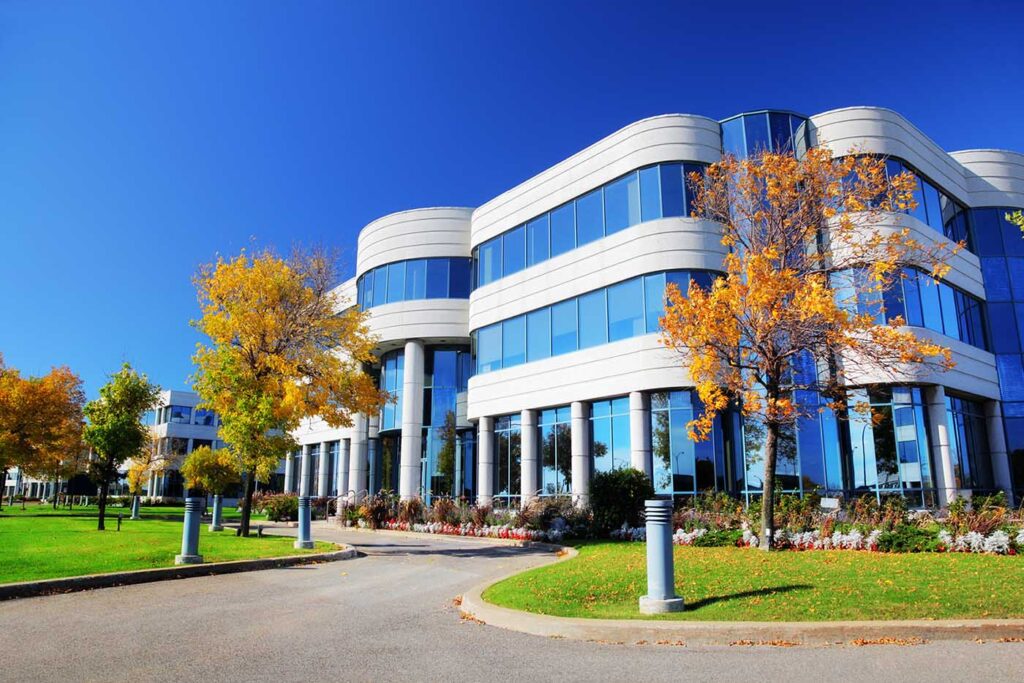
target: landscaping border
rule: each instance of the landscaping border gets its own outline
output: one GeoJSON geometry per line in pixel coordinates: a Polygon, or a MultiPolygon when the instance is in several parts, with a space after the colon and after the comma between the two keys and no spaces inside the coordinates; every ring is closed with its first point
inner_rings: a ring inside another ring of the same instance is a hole
{"type": "Polygon", "coordinates": [[[299,565],[352,559],[359,554],[353,547],[345,545],[338,550],[320,553],[187,565],[89,575],[4,584],[0,585],[0,601],[23,598],[45,596],[103,588],[179,579],[252,571],[299,565]]]}
{"type": "MultiPolygon", "coordinates": [[[[499,606],[485,601],[481,594],[490,586],[521,573],[520,570],[476,586],[461,596],[461,611],[464,616],[491,626],[538,636],[610,643],[717,646],[740,645],[790,646],[795,645],[886,644],[915,644],[936,640],[1024,640],[1024,619],[974,619],[794,622],[631,620],[577,618],[542,615],[499,606]]],[[[554,558],[553,562],[565,561],[578,555],[575,549],[565,548],[567,552],[554,558]]]]}

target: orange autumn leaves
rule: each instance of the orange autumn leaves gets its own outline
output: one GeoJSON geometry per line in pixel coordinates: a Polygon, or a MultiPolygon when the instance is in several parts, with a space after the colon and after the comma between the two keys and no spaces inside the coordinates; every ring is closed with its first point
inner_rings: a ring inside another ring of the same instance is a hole
{"type": "Polygon", "coordinates": [[[708,438],[715,417],[737,398],[744,414],[765,424],[791,425],[803,410],[793,399],[793,391],[818,388],[829,398],[840,396],[850,368],[871,368],[878,376],[893,375],[915,364],[944,369],[952,366],[949,350],[912,332],[901,317],[890,316],[883,325],[870,311],[880,310],[884,293],[899,283],[905,268],[917,268],[939,278],[949,270],[946,260],[959,248],[916,235],[903,224],[904,210],[914,207],[915,178],[907,173],[888,179],[883,159],[862,155],[833,159],[827,148],[813,148],[799,160],[792,155],[766,152],[743,161],[728,157],[689,179],[696,196],[694,215],[720,224],[723,244],[731,248],[723,263],[724,273],[708,290],[692,283],[687,293],[670,284],[667,293],[668,303],[662,322],[663,344],[681,353],[705,410],[689,426],[693,439],[708,438]],[[803,357],[813,358],[818,368],[809,378],[793,369],[803,357]]]}

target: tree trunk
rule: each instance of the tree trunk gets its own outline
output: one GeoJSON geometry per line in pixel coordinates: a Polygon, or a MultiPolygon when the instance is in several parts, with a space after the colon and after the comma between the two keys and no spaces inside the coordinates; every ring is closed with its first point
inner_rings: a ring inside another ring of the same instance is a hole
{"type": "Polygon", "coordinates": [[[241,535],[245,537],[249,536],[252,502],[253,497],[255,490],[255,468],[252,468],[247,474],[246,481],[244,502],[243,506],[241,524],[241,535]]]}
{"type": "Polygon", "coordinates": [[[3,493],[6,486],[7,477],[8,469],[4,467],[0,472],[0,511],[3,507],[3,493]]]}
{"type": "Polygon", "coordinates": [[[101,485],[98,504],[99,511],[98,520],[98,531],[105,531],[105,512],[109,487],[110,483],[109,478],[105,477],[101,485]]]}
{"type": "Polygon", "coordinates": [[[54,486],[52,502],[52,509],[57,510],[58,506],[59,486],[60,482],[60,478],[58,477],[55,479],[54,486]]]}
{"type": "Polygon", "coordinates": [[[778,445],[779,425],[770,421],[767,425],[767,432],[765,446],[764,473],[760,541],[760,549],[764,551],[771,550],[774,531],[774,499],[775,475],[778,445]]]}

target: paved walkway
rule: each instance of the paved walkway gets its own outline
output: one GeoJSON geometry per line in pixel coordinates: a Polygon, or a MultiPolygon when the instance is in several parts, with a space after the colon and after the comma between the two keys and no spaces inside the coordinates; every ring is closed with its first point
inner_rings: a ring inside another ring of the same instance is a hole
{"type": "Polygon", "coordinates": [[[318,539],[342,541],[359,547],[367,556],[355,560],[223,576],[197,578],[0,603],[0,680],[21,681],[285,681],[478,680],[505,681],[760,680],[819,681],[830,679],[874,681],[1024,680],[1024,643],[942,643],[913,646],[834,647],[830,648],[694,647],[601,644],[534,637],[461,620],[451,598],[479,582],[541,562],[542,551],[494,545],[470,540],[348,532],[316,526],[313,534],[318,539]]]}

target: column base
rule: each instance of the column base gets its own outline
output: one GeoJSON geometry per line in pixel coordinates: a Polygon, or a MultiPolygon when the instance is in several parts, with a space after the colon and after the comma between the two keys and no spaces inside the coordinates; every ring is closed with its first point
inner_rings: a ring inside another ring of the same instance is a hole
{"type": "Polygon", "coordinates": [[[658,599],[647,596],[641,596],[639,599],[639,611],[643,614],[660,614],[676,612],[681,612],[685,610],[684,599],[679,597],[666,599],[658,599]]]}
{"type": "Polygon", "coordinates": [[[217,532],[225,530],[223,529],[225,528],[221,525],[216,525],[213,524],[209,525],[209,531],[213,532],[217,532]]]}
{"type": "Polygon", "coordinates": [[[180,554],[175,556],[175,565],[192,564],[199,564],[203,563],[203,555],[186,555],[180,554]]]}
{"type": "Polygon", "coordinates": [[[299,549],[312,549],[316,546],[313,540],[306,541],[300,540],[296,540],[293,545],[294,548],[299,549]]]}
{"type": "Polygon", "coordinates": [[[129,518],[131,520],[141,520],[141,516],[135,515],[134,515],[129,518]]]}

